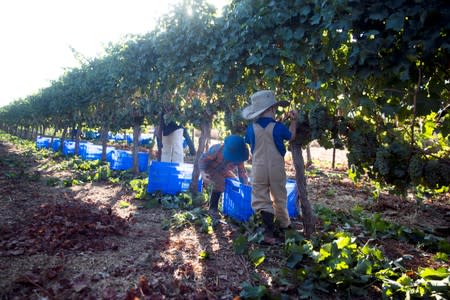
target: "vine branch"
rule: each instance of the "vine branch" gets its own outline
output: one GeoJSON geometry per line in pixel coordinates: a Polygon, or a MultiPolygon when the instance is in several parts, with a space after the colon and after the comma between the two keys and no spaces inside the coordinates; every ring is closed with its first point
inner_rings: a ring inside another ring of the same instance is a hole
{"type": "Polygon", "coordinates": [[[415,125],[416,121],[417,111],[416,112],[417,100],[417,96],[419,92],[421,81],[421,68],[419,68],[418,71],[419,72],[418,77],[417,84],[414,92],[413,99],[413,117],[411,125],[411,146],[414,146],[415,141],[414,130],[415,125]]]}

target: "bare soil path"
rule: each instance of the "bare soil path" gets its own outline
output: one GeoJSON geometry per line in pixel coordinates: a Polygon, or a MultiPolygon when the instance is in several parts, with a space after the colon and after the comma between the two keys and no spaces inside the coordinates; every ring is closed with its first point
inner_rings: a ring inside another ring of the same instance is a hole
{"type": "MultiPolygon", "coordinates": [[[[160,207],[145,209],[141,201],[133,199],[133,193],[120,184],[92,183],[67,188],[51,186],[51,178],[61,178],[68,175],[54,167],[42,168],[49,163],[49,158],[38,158],[6,142],[0,141],[0,203],[2,210],[0,220],[0,299],[129,299],[133,296],[147,295],[145,299],[231,299],[239,294],[239,287],[242,282],[251,281],[256,271],[260,276],[269,278],[270,274],[263,270],[255,270],[243,256],[236,255],[231,242],[240,229],[224,218],[214,229],[213,234],[206,234],[193,227],[176,230],[164,230],[162,225],[172,216],[173,212],[160,207]],[[205,251],[209,254],[208,260],[200,257],[205,251]],[[121,207],[123,201],[131,203],[129,207],[121,207]]],[[[336,176],[311,176],[308,180],[308,192],[312,204],[321,204],[336,210],[348,210],[357,204],[371,211],[378,211],[386,218],[400,223],[428,229],[449,227],[448,215],[450,204],[447,194],[435,202],[425,203],[426,209],[418,209],[416,204],[385,194],[378,202],[369,202],[370,189],[361,185],[356,185],[347,179],[343,171],[332,171],[336,176]]],[[[430,254],[396,241],[391,243],[386,242],[385,248],[392,257],[409,252],[417,258],[411,266],[425,266],[430,264],[430,254]]],[[[301,220],[294,220],[295,229],[302,230],[301,220]]],[[[320,149],[313,149],[312,153],[318,153],[320,149]]],[[[344,163],[344,155],[338,160],[344,163]]]]}

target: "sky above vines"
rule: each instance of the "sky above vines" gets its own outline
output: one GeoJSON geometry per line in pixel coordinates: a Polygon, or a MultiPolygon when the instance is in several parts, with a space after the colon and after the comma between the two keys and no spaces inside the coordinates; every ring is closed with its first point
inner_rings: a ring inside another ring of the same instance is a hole
{"type": "MultiPolygon", "coordinates": [[[[68,0],[14,0],[14,1],[0,1],[0,37],[1,41],[0,52],[0,107],[20,98],[24,98],[50,85],[51,81],[58,79],[65,69],[77,66],[77,62],[73,54],[72,49],[86,57],[94,57],[100,55],[107,44],[117,42],[128,34],[143,34],[154,29],[157,23],[157,19],[168,11],[178,0],[68,0]]],[[[229,2],[228,0],[207,0],[219,9],[229,2]]]]}

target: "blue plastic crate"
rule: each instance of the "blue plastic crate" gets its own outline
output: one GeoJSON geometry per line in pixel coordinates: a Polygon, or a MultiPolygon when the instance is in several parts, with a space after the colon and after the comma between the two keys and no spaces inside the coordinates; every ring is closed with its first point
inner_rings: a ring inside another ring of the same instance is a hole
{"type": "MultiPolygon", "coordinates": [[[[251,206],[251,196],[252,190],[251,186],[242,184],[238,179],[227,178],[225,184],[225,189],[222,204],[222,210],[223,214],[231,217],[236,220],[246,222],[254,213],[254,212],[251,206]]],[[[298,212],[296,203],[297,199],[297,190],[295,180],[287,180],[286,186],[288,197],[287,205],[289,216],[292,217],[298,216],[299,212],[298,212]]]]}
{"type": "Polygon", "coordinates": [[[152,141],[152,135],[150,134],[141,134],[140,138],[139,139],[139,144],[144,146],[145,145],[150,145],[150,144],[152,141]]]}
{"type": "Polygon", "coordinates": [[[296,181],[288,179],[286,183],[287,195],[288,199],[287,204],[288,212],[290,217],[296,217],[300,215],[300,211],[299,213],[298,208],[299,207],[297,203],[298,199],[298,193],[296,185],[296,181]]]}
{"type": "MultiPolygon", "coordinates": [[[[192,181],[193,164],[164,162],[152,161],[150,165],[147,192],[151,193],[154,192],[159,191],[165,194],[173,195],[178,193],[187,191],[192,181]]],[[[198,185],[198,191],[201,192],[202,188],[202,180],[199,178],[198,185]]]]}
{"type": "Polygon", "coordinates": [[[59,151],[59,148],[61,144],[61,142],[59,138],[54,138],[51,146],[52,150],[56,152],[59,151]]]}
{"type": "MultiPolygon", "coordinates": [[[[146,145],[150,145],[150,144],[152,140],[152,135],[150,134],[141,134],[139,138],[139,145],[143,145],[142,146],[146,145]]],[[[132,144],[134,139],[133,136],[134,135],[128,135],[126,136],[127,144],[132,144]]]]}
{"type": "MultiPolygon", "coordinates": [[[[85,160],[101,160],[102,156],[102,145],[97,145],[89,143],[85,144],[80,145],[79,154],[80,157],[85,160]]],[[[116,149],[113,147],[107,147],[106,152],[107,158],[112,155],[110,153],[116,149]]]]}
{"type": "Polygon", "coordinates": [[[225,182],[225,190],[223,196],[222,206],[222,210],[223,214],[231,217],[239,221],[247,221],[254,213],[254,212],[251,206],[251,193],[252,191],[251,186],[243,184],[238,180],[227,178],[225,182]]]}
{"type": "Polygon", "coordinates": [[[79,147],[79,151],[78,155],[83,159],[85,158],[82,156],[85,156],[88,146],[89,147],[94,144],[88,142],[84,144],[81,144],[79,147]]]}
{"type": "Polygon", "coordinates": [[[75,151],[75,141],[70,140],[66,140],[64,141],[63,150],[63,155],[74,155],[75,151]]]}
{"type": "Polygon", "coordinates": [[[36,142],[36,147],[37,149],[48,148],[46,149],[50,148],[51,137],[37,137],[36,142]]]}
{"type": "Polygon", "coordinates": [[[120,133],[113,134],[109,133],[108,136],[109,140],[113,142],[119,142],[126,141],[127,139],[127,135],[120,133]]]}
{"type": "Polygon", "coordinates": [[[101,134],[95,131],[88,131],[84,133],[85,140],[86,139],[90,140],[99,139],[100,135],[101,134]]]}
{"type": "MultiPolygon", "coordinates": [[[[133,164],[133,157],[131,151],[119,150],[113,150],[110,152],[112,156],[108,156],[107,160],[110,162],[110,168],[114,170],[128,170],[132,168],[133,164]]],[[[149,154],[146,152],[138,152],[138,159],[139,171],[142,172],[147,171],[149,158],[149,154]]]]}
{"type": "MultiPolygon", "coordinates": [[[[72,140],[65,140],[64,143],[63,150],[63,154],[66,155],[74,155],[75,153],[75,148],[76,142],[72,140]]],[[[80,155],[81,148],[89,142],[84,141],[80,141],[79,144],[79,152],[78,154],[80,155]]]]}

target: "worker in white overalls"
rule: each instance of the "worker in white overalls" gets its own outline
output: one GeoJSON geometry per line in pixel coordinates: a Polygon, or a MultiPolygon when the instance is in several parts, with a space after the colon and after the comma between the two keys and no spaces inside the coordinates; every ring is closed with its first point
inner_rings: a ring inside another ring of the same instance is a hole
{"type": "Polygon", "coordinates": [[[162,140],[161,161],[165,162],[184,163],[184,154],[183,147],[184,137],[183,135],[184,129],[182,126],[178,125],[174,122],[170,122],[170,123],[163,127],[162,134],[162,140]]]}

